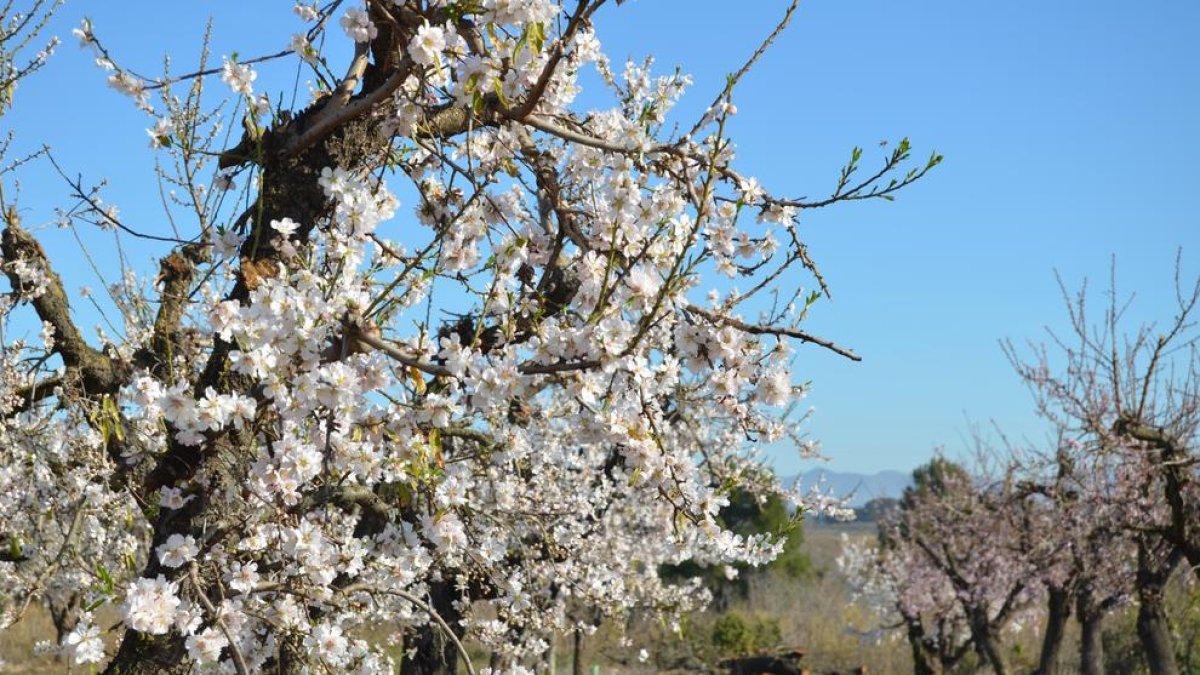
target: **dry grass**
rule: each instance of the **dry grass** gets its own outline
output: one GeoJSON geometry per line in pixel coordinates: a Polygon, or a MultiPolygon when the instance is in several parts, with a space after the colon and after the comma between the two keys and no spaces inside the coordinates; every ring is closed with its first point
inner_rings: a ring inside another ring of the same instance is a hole
{"type": "Polygon", "coordinates": [[[30,607],[25,616],[20,622],[0,632],[0,673],[60,673],[68,671],[66,661],[57,660],[52,656],[45,655],[39,656],[34,654],[34,645],[43,640],[52,642],[57,638],[48,612],[40,607],[30,607]]]}
{"type": "Polygon", "coordinates": [[[871,620],[860,606],[853,602],[848,587],[837,573],[835,560],[840,553],[842,533],[854,538],[874,537],[875,530],[872,524],[849,523],[844,525],[810,526],[805,530],[805,549],[818,572],[815,578],[798,582],[767,576],[753,587],[746,603],[749,610],[779,617],[785,643],[805,650],[807,655],[802,663],[816,672],[847,671],[862,664],[878,675],[908,675],[912,670],[907,644],[903,639],[878,641],[872,637],[862,635],[850,627],[871,626],[871,620]]]}
{"type": "MultiPolygon", "coordinates": [[[[34,649],[39,642],[56,643],[57,636],[48,611],[42,606],[35,605],[30,607],[21,621],[4,630],[0,630],[0,674],[33,673],[90,673],[94,669],[83,667],[71,667],[68,659],[61,659],[52,654],[37,654],[34,649]]],[[[103,630],[110,629],[104,636],[108,656],[114,654],[122,631],[116,610],[112,607],[105,607],[95,611],[96,622],[103,630]]],[[[102,662],[93,671],[98,672],[104,668],[102,662]]]]}

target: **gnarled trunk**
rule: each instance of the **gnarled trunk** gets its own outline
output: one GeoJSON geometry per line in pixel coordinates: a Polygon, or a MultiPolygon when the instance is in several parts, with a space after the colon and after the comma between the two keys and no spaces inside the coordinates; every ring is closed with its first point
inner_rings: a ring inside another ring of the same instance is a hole
{"type": "Polygon", "coordinates": [[[1175,658],[1169,627],[1160,592],[1139,592],[1140,604],[1137,619],[1137,631],[1150,672],[1156,675],[1178,675],[1178,669],[1175,658]]]}
{"type": "Polygon", "coordinates": [[[1058,664],[1062,648],[1066,625],[1071,615],[1071,593],[1065,588],[1050,588],[1048,594],[1047,621],[1041,650],[1037,675],[1051,675],[1058,672],[1058,664]]]}
{"type": "Polygon", "coordinates": [[[999,641],[996,636],[989,631],[989,634],[981,640],[980,651],[989,664],[996,675],[1008,675],[1009,671],[1007,664],[1000,647],[999,641]]]}
{"type": "Polygon", "coordinates": [[[909,641],[913,657],[914,675],[942,675],[945,671],[943,664],[936,651],[931,648],[919,618],[905,617],[907,628],[906,634],[909,641]]]}
{"type": "Polygon", "coordinates": [[[999,638],[987,613],[987,609],[983,607],[976,607],[971,609],[971,618],[970,627],[976,653],[990,666],[996,675],[1008,675],[1009,670],[1001,649],[999,638]]]}
{"type": "Polygon", "coordinates": [[[1137,589],[1139,602],[1137,621],[1137,631],[1149,669],[1155,675],[1179,675],[1171,638],[1169,625],[1164,605],[1164,592],[1173,572],[1183,558],[1177,549],[1170,554],[1164,562],[1157,563],[1150,543],[1143,540],[1138,545],[1137,589]]]}
{"type": "MultiPolygon", "coordinates": [[[[222,168],[252,161],[262,168],[257,201],[245,214],[250,230],[240,252],[240,272],[228,299],[244,302],[255,285],[281,271],[281,253],[271,244],[270,221],[290,218],[302,224],[297,236],[302,241],[327,214],[332,202],[318,183],[321,169],[336,166],[352,170],[373,163],[389,146],[389,141],[375,132],[378,122],[369,115],[347,116],[328,129],[318,129],[329,99],[321,100],[292,117],[281,117],[254,145],[262,151],[246,155],[247,138],[220,158],[222,168]]],[[[253,443],[237,437],[237,430],[212,434],[197,446],[186,446],[174,440],[139,486],[145,496],[164,486],[180,485],[202,472],[210,483],[207,495],[174,512],[164,510],[155,521],[152,548],[161,544],[172,534],[190,535],[203,542],[207,524],[221,522],[247,509],[236,467],[247,466],[251,460],[244,449],[253,443]]],[[[159,637],[127,631],[117,654],[105,671],[105,675],[192,672],[183,639],[175,632],[159,637]]],[[[236,391],[253,394],[253,382],[228,373],[232,344],[217,338],[194,391],[200,397],[209,386],[220,392],[236,391]]],[[[454,673],[457,655],[451,642],[449,658],[437,657],[445,649],[431,635],[438,630],[433,624],[421,632],[417,663],[448,662],[448,670],[408,670],[404,673],[454,673]]],[[[308,655],[293,645],[284,645],[264,667],[279,675],[303,671],[308,655]]],[[[152,578],[159,573],[173,581],[181,581],[179,570],[165,569],[152,557],[140,576],[152,578]]],[[[434,605],[440,612],[447,608],[438,604],[436,594],[434,605]]],[[[457,622],[457,613],[445,619],[457,622]]],[[[201,569],[200,584],[207,582],[201,569]]]]}

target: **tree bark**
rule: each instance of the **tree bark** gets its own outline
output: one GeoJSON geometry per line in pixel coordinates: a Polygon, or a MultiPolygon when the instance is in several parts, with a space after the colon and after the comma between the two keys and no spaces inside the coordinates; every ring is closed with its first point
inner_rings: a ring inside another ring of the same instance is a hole
{"type": "Polygon", "coordinates": [[[1156,675],[1178,675],[1179,671],[1176,662],[1167,619],[1162,600],[1161,588],[1158,592],[1139,592],[1140,604],[1137,619],[1137,630],[1150,672],[1156,675]]]}
{"type": "Polygon", "coordinates": [[[550,637],[550,642],[545,654],[545,671],[546,675],[556,675],[557,671],[557,635],[553,633],[550,637]]]}
{"type": "Polygon", "coordinates": [[[184,641],[176,635],[153,636],[128,629],[124,635],[117,654],[108,665],[104,675],[186,675],[194,671],[187,657],[184,641]]]}
{"type": "Polygon", "coordinates": [[[990,666],[996,675],[1008,675],[1008,668],[1002,653],[998,638],[988,615],[986,607],[972,607],[970,611],[970,630],[976,653],[990,666]]]}
{"type": "Polygon", "coordinates": [[[1065,588],[1050,588],[1048,596],[1047,622],[1043,639],[1037,675],[1052,675],[1058,672],[1058,665],[1066,626],[1071,614],[1071,593],[1065,588]]]}
{"type": "Polygon", "coordinates": [[[907,628],[906,634],[912,651],[914,668],[914,675],[941,675],[944,671],[942,662],[929,647],[919,618],[905,617],[907,628]]]}
{"type": "MultiPolygon", "coordinates": [[[[413,656],[404,658],[400,670],[401,675],[454,675],[457,671],[459,655],[457,647],[440,629],[434,622],[431,621],[414,633],[411,643],[406,640],[405,649],[415,649],[413,656]]],[[[446,623],[460,635],[460,625],[461,615],[453,603],[455,597],[452,582],[444,580],[430,583],[430,604],[446,623]]]]}
{"type": "Polygon", "coordinates": [[[80,593],[72,593],[64,597],[57,594],[50,594],[47,598],[46,603],[56,632],[58,644],[63,644],[64,639],[78,624],[81,611],[81,602],[82,598],[80,593]]]}
{"type": "Polygon", "coordinates": [[[1099,612],[1086,612],[1080,611],[1081,632],[1080,641],[1080,671],[1082,675],[1104,675],[1104,656],[1102,638],[1103,613],[1099,612]]]}
{"type": "Polygon", "coordinates": [[[1177,548],[1169,555],[1166,561],[1156,565],[1150,543],[1143,540],[1138,543],[1137,587],[1139,602],[1137,621],[1137,631],[1150,672],[1156,675],[1178,675],[1179,671],[1176,661],[1164,604],[1164,592],[1174,570],[1183,557],[1177,548]]]}
{"type": "Polygon", "coordinates": [[[583,635],[581,630],[577,628],[573,632],[573,660],[572,675],[583,675],[584,664],[583,663],[583,635]]]}
{"type": "Polygon", "coordinates": [[[1007,664],[1001,651],[995,635],[989,631],[980,641],[980,648],[983,655],[990,665],[993,671],[997,675],[1008,675],[1009,671],[1007,664]]]}

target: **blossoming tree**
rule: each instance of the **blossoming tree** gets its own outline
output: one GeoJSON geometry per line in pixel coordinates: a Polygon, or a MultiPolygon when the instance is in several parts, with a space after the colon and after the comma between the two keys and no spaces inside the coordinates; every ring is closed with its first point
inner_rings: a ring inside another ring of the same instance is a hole
{"type": "Polygon", "coordinates": [[[1084,444],[1070,438],[1061,438],[1052,453],[1032,453],[1020,459],[1020,490],[1026,509],[1037,516],[1030,519],[1029,538],[1033,547],[1041,551],[1038,576],[1047,598],[1043,647],[1038,672],[1048,675],[1059,670],[1061,647],[1068,620],[1074,615],[1080,626],[1079,671],[1091,675],[1104,672],[1101,628],[1106,615],[1134,597],[1137,542],[1136,527],[1147,521],[1146,515],[1128,507],[1127,482],[1112,480],[1117,474],[1109,455],[1085,453],[1084,444]]]}
{"type": "Polygon", "coordinates": [[[30,309],[44,328],[39,341],[5,343],[0,391],[0,443],[19,452],[5,460],[0,531],[14,550],[2,570],[6,593],[40,594],[57,585],[81,591],[84,613],[63,644],[78,663],[105,659],[92,611],[107,603],[119,608],[124,633],[109,672],[392,672],[385,641],[402,643],[404,673],[479,672],[463,646],[467,638],[491,651],[488,672],[522,672],[543,658],[556,633],[593,630],[596,620],[642,609],[674,615],[706,600],[696,585],[668,585],[657,573],[667,563],[756,564],[772,559],[781,543],[770,535],[743,537],[722,529],[715,517],[733,487],[808,503],[763,476],[757,449],[793,432],[792,346],[804,342],[856,359],[846,348],[801,330],[800,322],[821,293],[802,293],[799,270],[825,289],[795,225],[802,209],[891,196],[939,163],[938,155],[910,167],[906,140],[860,179],[858,149],[827,198],[795,199],[772,194],[737,167],[728,128],[736,85],[790,20],[796,4],[696,120],[667,122],[690,78],[652,73],[650,62],[613,69],[592,26],[605,1],[339,0],[294,6],[306,26],[285,52],[241,61],[230,56],[182,77],[145,78],[126,68],[89,22],[75,32],[108,71],[109,82],[149,115],[176,232],[142,232],[122,222],[94,190],[68,180],[78,201],[65,218],[167,243],[151,289],[129,273],[109,289],[124,319],[123,335],[92,342],[77,327],[53,260],[22,225],[13,204],[4,202],[3,269],[13,290],[2,308],[7,321],[30,309]],[[256,88],[256,63],[297,58],[319,84],[309,105],[290,111],[256,88]],[[588,111],[575,104],[581,72],[591,68],[610,91],[613,107],[588,111]],[[222,148],[214,79],[231,91],[242,138],[222,148]],[[349,53],[347,68],[335,74],[319,45],[349,53]],[[28,517],[35,499],[52,506],[46,518],[28,517]]]}
{"type": "Polygon", "coordinates": [[[1048,453],[1007,447],[987,454],[1000,458],[1002,481],[938,461],[919,470],[896,515],[882,523],[879,549],[849,542],[839,562],[859,596],[870,601],[885,626],[898,615],[895,627],[906,627],[918,672],[937,672],[952,665],[973,645],[998,673],[1005,667],[994,633],[1015,615],[1003,610],[1016,601],[1044,626],[1038,674],[1054,673],[1061,665],[1061,644],[1072,613],[1081,627],[1079,672],[1105,673],[1101,629],[1105,616],[1115,608],[1136,600],[1138,636],[1151,673],[1179,673],[1165,598],[1172,577],[1196,558],[1200,476],[1197,472],[1196,435],[1200,424],[1194,311],[1200,299],[1200,282],[1185,286],[1177,264],[1176,288],[1177,314],[1161,325],[1143,324],[1125,332],[1130,303],[1121,301],[1113,287],[1099,322],[1090,322],[1085,292],[1067,296],[1071,333],[1052,336],[1052,347],[1034,346],[1031,359],[1006,342],[1007,356],[1034,393],[1039,413],[1052,425],[1057,441],[1048,453]],[[1045,610],[1037,613],[1030,601],[1045,599],[1045,610]]]}
{"type": "Polygon", "coordinates": [[[1152,672],[1178,673],[1164,602],[1167,583],[1186,560],[1194,574],[1200,575],[1200,479],[1197,438],[1200,427],[1200,336],[1196,332],[1195,311],[1200,299],[1200,280],[1184,283],[1181,260],[1176,261],[1175,284],[1176,314],[1167,321],[1129,326],[1132,300],[1119,297],[1114,272],[1099,320],[1093,319],[1085,288],[1074,296],[1065,292],[1071,332],[1052,336],[1051,346],[1034,346],[1032,357],[1024,357],[1011,343],[1005,348],[1017,371],[1035,394],[1039,412],[1062,432],[1080,439],[1065,450],[1079,492],[1097,513],[1087,519],[1112,535],[1131,541],[1134,551],[1128,582],[1138,598],[1138,634],[1152,672]]]}
{"type": "Polygon", "coordinates": [[[914,471],[914,486],[906,491],[896,512],[880,525],[880,542],[888,551],[882,561],[899,589],[896,605],[905,621],[915,657],[926,656],[925,672],[937,672],[940,666],[950,667],[969,648],[998,675],[1011,671],[1002,644],[1002,633],[1027,615],[1032,602],[1040,596],[1039,557],[1028,534],[1031,520],[1013,497],[1008,473],[973,475],[960,465],[938,458],[914,471]],[[911,561],[897,570],[896,561],[911,561]]]}
{"type": "Polygon", "coordinates": [[[1101,663],[1100,628],[1104,614],[1126,598],[1132,585],[1132,545],[1120,523],[1111,522],[1116,510],[1094,492],[1082,494],[1086,479],[1059,453],[1060,464],[1046,463],[1037,455],[982,446],[978,455],[1000,457],[998,468],[969,472],[962,466],[939,458],[914,472],[915,484],[905,495],[898,509],[880,522],[879,546],[846,540],[838,563],[857,597],[869,604],[882,629],[903,629],[913,652],[916,673],[950,672],[971,650],[996,673],[1009,672],[1003,634],[1011,629],[1030,624],[1038,626],[1043,640],[1037,673],[1044,675],[1057,672],[1068,621],[1076,609],[1083,629],[1082,663],[1101,663]]]}

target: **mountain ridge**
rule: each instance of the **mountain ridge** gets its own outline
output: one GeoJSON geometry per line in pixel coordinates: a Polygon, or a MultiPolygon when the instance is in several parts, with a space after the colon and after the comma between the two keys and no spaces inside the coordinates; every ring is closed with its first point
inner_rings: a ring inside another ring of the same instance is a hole
{"type": "Polygon", "coordinates": [[[782,484],[789,486],[799,480],[801,489],[806,492],[821,480],[821,492],[832,492],[834,496],[848,497],[850,505],[858,507],[875,498],[899,498],[905,489],[912,484],[911,474],[894,470],[885,470],[869,474],[856,472],[843,472],[822,468],[814,468],[800,474],[780,477],[782,484]]]}

